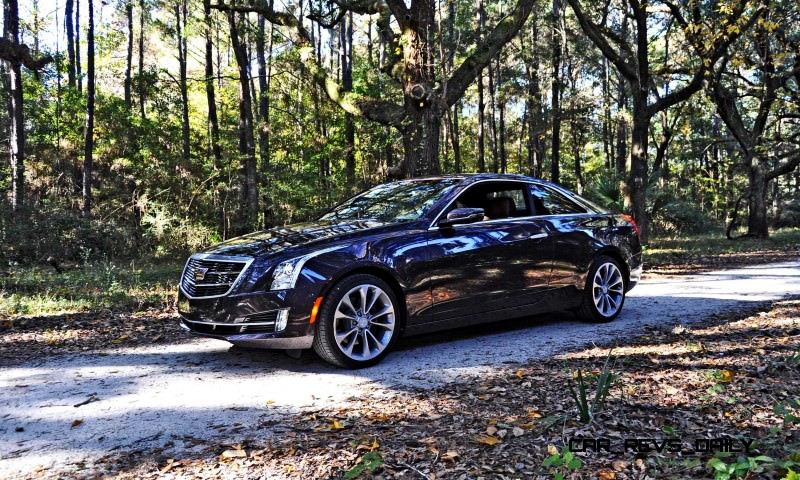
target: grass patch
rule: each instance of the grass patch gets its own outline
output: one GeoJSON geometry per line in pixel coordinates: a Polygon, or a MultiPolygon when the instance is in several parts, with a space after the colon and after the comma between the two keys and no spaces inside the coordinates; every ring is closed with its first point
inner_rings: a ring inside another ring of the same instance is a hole
{"type": "Polygon", "coordinates": [[[170,306],[174,301],[178,281],[183,264],[176,262],[159,263],[134,261],[129,263],[98,261],[78,266],[59,274],[50,267],[13,268],[0,278],[0,317],[21,317],[73,313],[106,309],[133,309],[148,306],[170,306]]]}
{"type": "Polygon", "coordinates": [[[795,257],[800,255],[800,228],[775,230],[768,239],[745,238],[734,240],[727,240],[721,232],[693,236],[652,239],[649,245],[644,248],[646,269],[676,268],[685,267],[690,270],[704,267],[714,267],[735,264],[765,263],[779,260],[783,257],[795,257]]]}

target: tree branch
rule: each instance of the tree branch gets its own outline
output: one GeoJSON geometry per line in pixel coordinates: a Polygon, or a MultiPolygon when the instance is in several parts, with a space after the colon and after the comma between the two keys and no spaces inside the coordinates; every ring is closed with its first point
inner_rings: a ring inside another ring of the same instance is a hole
{"type": "Polygon", "coordinates": [[[767,182],[773,179],[789,173],[795,170],[800,164],[800,150],[795,150],[794,157],[790,159],[785,163],[777,167],[766,174],[767,182]]]}
{"type": "Polygon", "coordinates": [[[223,2],[211,5],[211,8],[221,11],[244,12],[254,12],[263,15],[265,19],[276,25],[288,28],[295,36],[292,40],[298,48],[302,64],[313,79],[326,93],[328,98],[348,113],[386,125],[399,127],[406,114],[403,107],[395,103],[343,91],[338,83],[316,59],[310,34],[300,19],[290,13],[276,10],[272,8],[263,0],[252,0],[246,4],[227,4],[223,2]]]}
{"type": "Polygon", "coordinates": [[[483,69],[518,32],[529,16],[536,0],[518,0],[517,4],[510,14],[503,18],[486,37],[452,74],[437,93],[442,99],[443,105],[438,105],[439,109],[443,110],[452,106],[461,98],[468,87],[483,69]]]}
{"type": "Polygon", "coordinates": [[[580,5],[580,0],[567,0],[574,12],[583,30],[596,46],[617,68],[622,75],[629,81],[634,81],[637,77],[636,71],[630,63],[626,62],[612,46],[608,42],[608,41],[601,31],[600,26],[591,21],[588,16],[582,9],[580,5]]]}
{"type": "Polygon", "coordinates": [[[13,65],[23,65],[30,70],[37,71],[53,61],[53,58],[49,55],[34,59],[31,55],[29,47],[23,44],[17,44],[6,38],[0,36],[0,59],[7,61],[13,65]]]}

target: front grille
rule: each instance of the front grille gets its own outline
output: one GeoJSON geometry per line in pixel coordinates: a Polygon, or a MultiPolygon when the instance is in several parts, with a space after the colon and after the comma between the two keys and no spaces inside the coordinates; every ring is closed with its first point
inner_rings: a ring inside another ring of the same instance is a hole
{"type": "Polygon", "coordinates": [[[279,310],[275,310],[268,312],[263,312],[246,316],[243,322],[231,323],[218,323],[194,321],[183,318],[183,323],[193,331],[198,333],[222,335],[245,333],[274,333],[279,310]]]}
{"type": "Polygon", "coordinates": [[[244,259],[232,260],[226,260],[191,257],[186,265],[181,281],[181,286],[183,290],[189,297],[198,298],[217,297],[226,295],[231,289],[248,264],[249,260],[244,259]]]}

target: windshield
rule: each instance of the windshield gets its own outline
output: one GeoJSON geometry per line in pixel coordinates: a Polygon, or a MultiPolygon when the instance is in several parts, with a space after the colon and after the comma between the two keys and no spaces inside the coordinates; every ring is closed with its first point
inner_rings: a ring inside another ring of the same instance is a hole
{"type": "Polygon", "coordinates": [[[408,180],[382,184],[375,187],[342,203],[321,217],[320,220],[373,220],[390,223],[396,223],[419,220],[440,199],[462,180],[453,178],[445,179],[419,180],[408,180]]]}

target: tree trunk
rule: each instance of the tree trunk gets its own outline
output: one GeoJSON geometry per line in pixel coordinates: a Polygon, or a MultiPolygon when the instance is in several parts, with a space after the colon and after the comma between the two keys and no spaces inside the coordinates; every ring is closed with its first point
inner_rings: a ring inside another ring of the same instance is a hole
{"type": "Polygon", "coordinates": [[[539,31],[537,18],[532,18],[531,23],[531,44],[527,51],[533,52],[530,61],[525,62],[527,85],[526,109],[528,113],[527,120],[527,166],[529,174],[535,177],[541,177],[545,150],[545,145],[538,130],[543,117],[540,79],[539,72],[540,66],[538,52],[539,31]]]}
{"type": "Polygon", "coordinates": [[[497,173],[499,167],[498,162],[499,158],[497,137],[498,137],[496,117],[496,83],[494,79],[495,75],[494,67],[492,62],[490,62],[488,68],[488,90],[490,101],[490,117],[489,122],[490,136],[490,147],[492,155],[491,168],[492,172],[497,173]]]}
{"type": "Polygon", "coordinates": [[[84,146],[83,187],[83,216],[87,218],[91,215],[92,203],[92,178],[93,162],[95,97],[95,54],[94,31],[94,13],[93,0],[88,0],[87,54],[87,103],[84,146]]]}
{"type": "Polygon", "coordinates": [[[145,108],[145,87],[143,73],[144,75],[144,55],[145,45],[144,41],[145,29],[145,18],[146,14],[145,5],[145,0],[139,0],[140,18],[139,53],[138,62],[138,89],[140,116],[143,123],[146,119],[145,108]]]}
{"type": "Polygon", "coordinates": [[[208,109],[208,126],[211,142],[211,150],[214,160],[214,165],[216,170],[221,170],[222,166],[222,158],[221,149],[219,141],[220,134],[219,129],[214,82],[213,51],[213,45],[211,27],[211,21],[210,0],[204,0],[203,4],[204,8],[205,37],[205,85],[208,109]]]}
{"type": "Polygon", "coordinates": [[[748,227],[747,235],[759,238],[768,238],[767,209],[767,179],[766,172],[761,160],[757,157],[752,157],[749,161],[748,177],[750,189],[749,204],[748,227]]]}
{"type": "MultiPolygon", "coordinates": [[[[461,102],[456,102],[453,106],[450,115],[450,126],[449,128],[454,158],[454,167],[455,173],[461,173],[462,167],[459,122],[459,117],[461,102]]],[[[457,12],[456,7],[456,0],[448,0],[447,34],[448,40],[448,50],[447,59],[448,75],[451,74],[454,68],[454,58],[457,49],[455,31],[456,16],[457,12]]]]}
{"type": "Polygon", "coordinates": [[[256,227],[258,211],[258,191],[253,128],[252,100],[250,95],[249,74],[250,67],[245,46],[241,43],[238,31],[235,13],[227,13],[230,30],[231,42],[238,68],[240,88],[239,105],[239,151],[241,160],[240,177],[240,202],[244,220],[240,224],[240,231],[252,230],[256,227]]]}
{"type": "MultiPolygon", "coordinates": [[[[9,95],[8,103],[9,117],[9,155],[11,171],[11,209],[16,212],[22,206],[24,199],[25,147],[25,138],[23,104],[23,89],[21,67],[18,62],[8,62],[7,67],[9,95]]],[[[15,44],[19,44],[19,17],[17,0],[5,0],[4,7],[4,37],[15,44]]]]}
{"type": "Polygon", "coordinates": [[[508,163],[506,145],[505,105],[505,100],[501,90],[503,77],[502,76],[502,67],[499,55],[497,61],[497,90],[499,117],[499,133],[498,137],[500,161],[500,170],[502,174],[507,172],[508,163]]]}
{"type": "Polygon", "coordinates": [[[613,147],[611,111],[611,98],[610,71],[607,58],[604,57],[602,61],[602,81],[603,103],[602,135],[603,139],[603,147],[606,169],[610,171],[613,167],[613,147]]]}
{"type": "Polygon", "coordinates": [[[617,92],[617,108],[616,131],[616,170],[619,178],[624,177],[626,171],[627,159],[628,125],[625,114],[625,110],[628,105],[628,101],[626,85],[624,78],[621,75],[618,79],[617,92]]]}
{"type": "MultiPolygon", "coordinates": [[[[214,171],[220,174],[223,167],[222,160],[222,154],[219,141],[220,137],[214,81],[213,48],[212,31],[212,20],[209,0],[203,0],[204,21],[205,29],[204,33],[205,37],[205,86],[208,109],[208,129],[210,137],[211,151],[213,158],[214,171]]],[[[220,208],[219,225],[219,229],[225,239],[226,237],[226,226],[224,208],[220,208]]],[[[216,197],[221,200],[223,194],[219,186],[222,182],[215,182],[215,189],[216,197]]]]}
{"type": "MultiPolygon", "coordinates": [[[[482,70],[478,77],[478,119],[477,123],[478,133],[478,172],[482,173],[486,171],[485,154],[485,106],[484,95],[483,74],[482,70]]],[[[478,7],[478,33],[479,41],[482,39],[485,26],[485,13],[483,0],[479,0],[478,7]]]]}
{"type": "Polygon", "coordinates": [[[189,113],[188,95],[187,74],[187,35],[186,30],[187,16],[187,0],[181,0],[176,3],[175,8],[177,45],[178,49],[179,71],[180,76],[179,80],[180,84],[182,115],[182,158],[186,165],[190,159],[190,136],[189,113]]]}
{"type": "Polygon", "coordinates": [[[66,0],[65,11],[65,26],[67,41],[67,59],[68,83],[71,88],[75,88],[76,84],[75,53],[73,18],[73,0],[66,0]]]}
{"type": "Polygon", "coordinates": [[[459,119],[460,101],[452,108],[451,126],[450,131],[454,157],[454,167],[455,173],[462,173],[462,168],[461,147],[460,142],[459,119]]]}
{"type": "Polygon", "coordinates": [[[128,39],[124,85],[124,99],[128,112],[131,108],[131,81],[132,60],[134,39],[133,24],[133,9],[132,0],[128,0],[125,5],[128,30],[128,39]]]}
{"type": "Polygon", "coordinates": [[[74,26],[75,30],[75,62],[77,86],[78,92],[82,92],[82,88],[83,84],[82,79],[82,71],[80,51],[80,0],[75,0],[75,22],[74,26]]]}
{"type": "MultiPolygon", "coordinates": [[[[262,173],[266,173],[269,167],[270,158],[269,117],[269,92],[267,82],[266,50],[265,46],[266,24],[263,15],[258,15],[258,22],[256,44],[256,54],[258,66],[259,99],[258,106],[260,121],[258,129],[259,143],[259,151],[262,169],[262,173]]],[[[272,41],[272,33],[270,30],[270,37],[269,42],[271,51],[272,41]]]]}
{"type": "MultiPolygon", "coordinates": [[[[340,44],[342,84],[343,93],[352,91],[353,85],[352,63],[353,59],[352,51],[353,45],[353,16],[351,11],[343,20],[340,30],[340,44]]],[[[353,114],[345,113],[345,130],[344,128],[345,142],[346,178],[348,187],[352,188],[355,184],[355,131],[353,114]]]]}
{"type": "MultiPolygon", "coordinates": [[[[570,116],[570,126],[572,141],[572,152],[574,164],[575,190],[578,194],[583,194],[584,186],[581,161],[581,156],[583,137],[581,131],[582,127],[579,122],[577,111],[577,105],[573,104],[571,108],[572,112],[570,116]]],[[[577,90],[574,79],[571,84],[573,95],[577,90]]]]}
{"type": "Polygon", "coordinates": [[[633,98],[633,121],[631,139],[630,167],[623,191],[625,208],[632,213],[635,220],[640,227],[642,241],[646,242],[649,237],[649,224],[646,211],[647,165],[648,135],[650,124],[650,117],[647,111],[646,98],[636,94],[633,98]]]}
{"type": "Polygon", "coordinates": [[[551,181],[557,183],[560,181],[560,153],[561,141],[560,137],[561,123],[561,59],[562,53],[561,14],[561,0],[553,0],[552,25],[551,39],[552,45],[551,80],[551,104],[552,126],[551,161],[551,181]]]}
{"type": "Polygon", "coordinates": [[[404,164],[406,169],[406,176],[411,177],[430,175],[436,175],[440,173],[436,159],[438,158],[441,119],[428,109],[416,113],[415,117],[402,133],[404,149],[404,164]]]}

